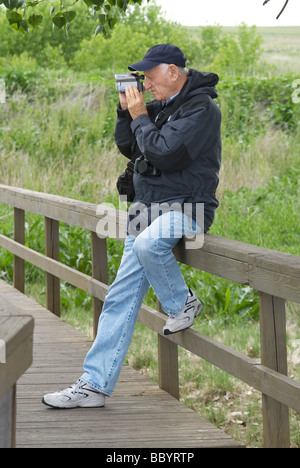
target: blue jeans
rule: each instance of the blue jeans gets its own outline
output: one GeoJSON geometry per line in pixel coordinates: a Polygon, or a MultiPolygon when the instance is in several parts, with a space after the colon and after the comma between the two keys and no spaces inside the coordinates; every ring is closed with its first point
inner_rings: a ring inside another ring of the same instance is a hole
{"type": "Polygon", "coordinates": [[[188,289],[172,250],[183,236],[188,236],[199,233],[200,229],[195,222],[188,218],[182,212],[172,211],[155,219],[153,223],[137,237],[129,235],[126,240],[122,261],[115,280],[108,290],[99,323],[97,336],[85,359],[82,380],[105,395],[111,396],[120,374],[132,338],[139,311],[151,284],[165,312],[170,315],[177,315],[183,307],[188,295],[188,289]]]}

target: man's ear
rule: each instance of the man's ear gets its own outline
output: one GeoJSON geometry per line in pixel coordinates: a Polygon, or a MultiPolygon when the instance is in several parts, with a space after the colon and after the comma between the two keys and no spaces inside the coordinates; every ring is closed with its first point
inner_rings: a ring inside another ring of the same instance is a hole
{"type": "Polygon", "coordinates": [[[169,70],[170,76],[172,80],[172,81],[176,81],[179,75],[178,71],[178,67],[176,65],[172,64],[170,65],[169,66],[169,70]]]}

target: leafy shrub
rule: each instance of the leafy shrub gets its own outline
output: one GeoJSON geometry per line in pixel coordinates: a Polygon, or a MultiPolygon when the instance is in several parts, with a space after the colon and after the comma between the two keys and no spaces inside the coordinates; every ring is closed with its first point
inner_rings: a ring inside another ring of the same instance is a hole
{"type": "Polygon", "coordinates": [[[292,94],[293,90],[292,85],[294,79],[292,75],[279,76],[281,77],[268,78],[240,77],[240,76],[221,78],[218,88],[219,96],[219,104],[222,111],[223,125],[223,138],[239,139],[243,146],[247,146],[251,141],[271,127],[288,132],[293,132],[297,129],[300,118],[300,106],[292,101],[292,94]]]}
{"type": "Polygon", "coordinates": [[[296,255],[300,255],[300,242],[299,219],[300,215],[299,198],[300,190],[299,186],[300,174],[299,158],[295,156],[294,161],[290,160],[290,167],[270,180],[264,187],[259,187],[254,190],[244,187],[234,193],[227,189],[222,199],[222,209],[216,211],[216,218],[211,231],[214,234],[271,249],[288,252],[296,255]]]}
{"type": "Polygon", "coordinates": [[[236,34],[224,32],[222,26],[209,26],[201,28],[200,33],[198,38],[201,49],[201,53],[196,63],[199,68],[208,68],[221,75],[231,76],[240,75],[245,76],[258,75],[267,71],[269,67],[264,63],[260,62],[262,52],[263,36],[258,34],[256,26],[249,27],[243,22],[236,30],[236,34]]]}
{"type": "Polygon", "coordinates": [[[158,43],[172,43],[183,49],[190,62],[193,63],[200,52],[198,41],[189,38],[187,29],[177,24],[164,20],[161,14],[161,8],[152,3],[148,6],[143,8],[138,6],[128,15],[126,19],[115,27],[110,37],[106,38],[99,36],[83,40],[80,49],[76,52],[72,64],[76,69],[81,71],[95,69],[102,71],[108,69],[117,71],[126,70],[128,65],[136,61],[145,54],[150,47],[158,43]]]}
{"type": "Polygon", "coordinates": [[[255,73],[262,53],[263,36],[257,34],[257,30],[256,26],[249,27],[244,23],[237,28],[237,34],[236,36],[229,34],[222,36],[222,40],[219,41],[219,47],[213,61],[212,61],[211,66],[217,73],[229,75],[247,75],[255,73]]]}
{"type": "MultiPolygon", "coordinates": [[[[90,37],[93,33],[95,28],[95,24],[85,5],[77,4],[77,18],[76,27],[72,28],[68,36],[66,36],[65,31],[58,29],[53,30],[53,25],[51,17],[49,15],[49,2],[44,2],[34,8],[44,16],[43,23],[28,34],[19,34],[9,26],[5,12],[1,7],[0,12],[0,56],[7,58],[14,55],[20,55],[25,52],[36,59],[39,65],[49,66],[49,47],[53,52],[54,56],[61,47],[63,53],[65,62],[68,63],[73,57],[75,52],[79,47],[82,40],[86,37],[90,37]]],[[[60,2],[57,0],[52,0],[50,6],[55,6],[58,11],[60,2]]],[[[57,65],[60,65],[61,59],[60,57],[57,65]]]]}

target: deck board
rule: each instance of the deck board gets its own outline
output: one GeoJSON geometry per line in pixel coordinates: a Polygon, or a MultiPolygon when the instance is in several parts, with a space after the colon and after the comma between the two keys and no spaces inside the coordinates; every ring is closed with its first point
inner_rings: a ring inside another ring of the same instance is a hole
{"type": "Polygon", "coordinates": [[[202,448],[241,447],[240,444],[205,420],[201,416],[185,406],[128,365],[124,365],[113,396],[108,398],[105,408],[91,409],[56,410],[43,405],[40,400],[44,394],[62,389],[76,381],[82,374],[82,363],[91,345],[90,339],[33,301],[0,280],[0,312],[33,315],[35,322],[33,364],[19,381],[17,387],[17,425],[16,444],[17,448],[176,448],[202,448]]]}

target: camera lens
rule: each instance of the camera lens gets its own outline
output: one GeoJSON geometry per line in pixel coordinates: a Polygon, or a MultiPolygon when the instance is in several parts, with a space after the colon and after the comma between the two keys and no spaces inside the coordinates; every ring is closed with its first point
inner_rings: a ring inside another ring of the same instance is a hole
{"type": "Polygon", "coordinates": [[[141,160],[138,165],[138,173],[142,175],[146,175],[150,173],[151,171],[151,166],[150,166],[148,161],[144,160],[141,160]]]}

